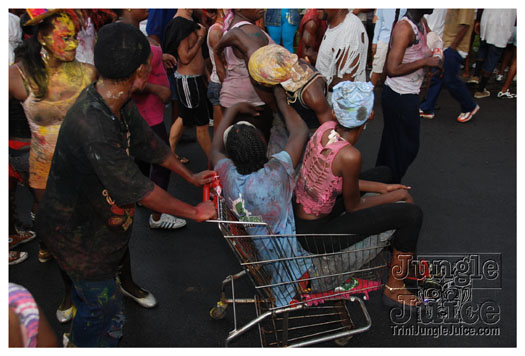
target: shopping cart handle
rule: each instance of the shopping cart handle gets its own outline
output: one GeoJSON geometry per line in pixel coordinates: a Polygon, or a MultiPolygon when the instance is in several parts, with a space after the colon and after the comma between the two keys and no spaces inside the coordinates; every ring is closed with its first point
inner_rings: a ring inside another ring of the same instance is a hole
{"type": "Polygon", "coordinates": [[[215,180],[212,182],[203,186],[203,202],[210,200],[210,191],[212,190],[214,191],[213,202],[216,208],[217,208],[217,194],[219,189],[219,192],[221,188],[219,176],[217,175],[215,180]]]}

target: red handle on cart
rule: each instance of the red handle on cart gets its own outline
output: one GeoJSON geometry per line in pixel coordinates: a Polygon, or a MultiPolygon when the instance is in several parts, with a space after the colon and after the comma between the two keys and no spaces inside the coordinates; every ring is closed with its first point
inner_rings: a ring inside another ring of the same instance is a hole
{"type": "MultiPolygon", "coordinates": [[[[203,201],[208,201],[210,198],[210,190],[212,189],[216,192],[216,188],[221,186],[219,177],[216,174],[216,179],[212,182],[203,186],[203,201]]],[[[217,194],[214,194],[213,201],[214,204],[216,208],[218,207],[217,202],[217,194]]]]}

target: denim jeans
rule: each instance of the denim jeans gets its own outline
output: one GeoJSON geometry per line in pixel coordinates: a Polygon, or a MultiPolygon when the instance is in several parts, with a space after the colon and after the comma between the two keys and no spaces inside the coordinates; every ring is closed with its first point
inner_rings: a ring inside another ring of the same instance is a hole
{"type": "Polygon", "coordinates": [[[481,69],[491,74],[494,69],[497,65],[499,60],[503,54],[504,48],[499,48],[492,44],[489,44],[485,41],[481,41],[477,56],[476,62],[476,66],[474,74],[479,77],[480,75],[481,69]]]}
{"type": "Polygon", "coordinates": [[[119,287],[114,278],[112,279],[96,281],[86,280],[80,280],[72,278],[74,288],[72,294],[73,304],[76,306],[77,310],[72,323],[71,336],[70,340],[76,347],[116,347],[122,335],[124,321],[122,297],[119,287]]]}
{"type": "Polygon", "coordinates": [[[447,48],[444,52],[444,72],[442,76],[441,73],[433,74],[431,81],[426,100],[420,106],[421,110],[427,113],[434,113],[435,104],[440,93],[442,86],[445,85],[454,99],[459,102],[461,108],[461,112],[470,112],[477,106],[469,92],[465,83],[459,77],[460,66],[464,61],[460,54],[455,49],[447,48]]]}
{"type": "MultiPolygon", "coordinates": [[[[289,52],[293,53],[294,51],[293,47],[295,35],[298,28],[299,23],[294,19],[296,18],[295,13],[298,11],[295,9],[280,9],[279,15],[281,16],[280,25],[272,25],[278,22],[265,23],[269,34],[276,44],[282,44],[289,52]]],[[[271,17],[275,17],[273,14],[271,17]]]]}

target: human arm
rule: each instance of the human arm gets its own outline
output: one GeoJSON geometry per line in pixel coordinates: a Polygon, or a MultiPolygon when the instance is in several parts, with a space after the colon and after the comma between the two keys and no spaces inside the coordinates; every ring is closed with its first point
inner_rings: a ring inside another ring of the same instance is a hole
{"type": "Polygon", "coordinates": [[[409,190],[412,188],[401,184],[387,184],[379,182],[369,181],[359,179],[359,190],[362,192],[370,192],[382,194],[390,192],[401,189],[409,190]]]}
{"type": "Polygon", "coordinates": [[[28,90],[25,85],[19,70],[16,66],[16,64],[12,64],[14,65],[9,66],[9,99],[14,98],[22,102],[26,100],[29,94],[28,90]]]}
{"type": "Polygon", "coordinates": [[[163,64],[165,69],[168,70],[174,70],[177,64],[177,62],[176,58],[172,55],[168,53],[163,53],[162,58],[163,64]]]}
{"type": "Polygon", "coordinates": [[[320,125],[324,124],[325,122],[334,120],[332,113],[332,109],[329,104],[324,93],[324,89],[326,85],[324,78],[318,77],[303,93],[302,97],[305,104],[314,111],[316,115],[320,125]]]}
{"type": "Polygon", "coordinates": [[[193,206],[175,198],[161,188],[154,184],[154,189],[140,200],[141,204],[153,210],[165,213],[172,215],[191,219],[197,222],[201,222],[210,219],[216,218],[216,212],[215,207],[211,201],[202,202],[195,206],[193,206]]]}
{"type": "Polygon", "coordinates": [[[442,64],[439,58],[434,56],[428,57],[409,63],[402,63],[405,52],[411,42],[416,38],[410,25],[404,21],[402,21],[397,23],[392,32],[391,45],[390,51],[387,57],[386,64],[386,68],[387,74],[391,77],[403,76],[411,73],[425,66],[434,67],[441,67],[442,64]]]}
{"type": "Polygon", "coordinates": [[[274,93],[278,109],[284,118],[287,129],[289,133],[289,137],[285,145],[284,149],[291,157],[294,169],[297,166],[302,157],[306,142],[308,138],[308,128],[304,121],[290,105],[288,105],[284,89],[280,86],[275,86],[274,93]]]}
{"type": "Polygon", "coordinates": [[[148,93],[153,94],[159,97],[164,104],[170,103],[171,99],[171,92],[170,88],[162,85],[150,83],[147,83],[142,93],[148,93]]]}
{"type": "MultiPolygon", "coordinates": [[[[400,201],[413,202],[411,197],[407,190],[403,188],[379,194],[380,195],[360,197],[360,189],[361,183],[359,179],[359,175],[361,170],[362,160],[360,152],[354,147],[348,146],[340,150],[333,162],[336,163],[336,159],[340,161],[339,165],[342,167],[343,187],[343,194],[345,209],[348,212],[352,212],[383,204],[400,201]]],[[[370,188],[379,188],[379,186],[373,187],[370,188]]],[[[366,183],[364,183],[366,188],[366,183]]]]}
{"type": "Polygon", "coordinates": [[[456,50],[457,47],[461,42],[465,35],[468,31],[469,27],[470,26],[465,24],[461,24],[460,23],[458,32],[454,40],[450,46],[449,47],[455,50],[456,50]]]}
{"type": "Polygon", "coordinates": [[[316,46],[318,26],[314,20],[310,20],[304,24],[303,31],[301,37],[303,52],[303,58],[307,58],[311,64],[315,66],[317,58],[317,50],[316,46]]]}
{"type": "Polygon", "coordinates": [[[212,145],[210,155],[210,160],[214,168],[218,162],[222,159],[227,157],[225,152],[224,143],[224,131],[230,126],[231,126],[236,116],[240,113],[244,113],[249,114],[255,117],[260,115],[259,110],[260,112],[261,108],[248,103],[242,102],[234,105],[226,109],[224,113],[223,117],[213,137],[212,145]]]}
{"type": "MultiPolygon", "coordinates": [[[[375,44],[377,48],[377,43],[379,39],[379,37],[383,24],[383,13],[382,9],[377,9],[376,16],[377,20],[374,27],[374,32],[372,42],[372,48],[374,48],[375,44]]],[[[375,54],[375,51],[373,50],[373,54],[375,54]]]]}
{"type": "Polygon", "coordinates": [[[197,40],[190,46],[190,40],[191,34],[183,40],[181,41],[177,50],[178,55],[180,63],[184,65],[188,65],[193,59],[201,49],[202,44],[204,41],[206,32],[206,28],[200,24],[198,24],[199,28],[195,32],[197,36],[197,40]]]}

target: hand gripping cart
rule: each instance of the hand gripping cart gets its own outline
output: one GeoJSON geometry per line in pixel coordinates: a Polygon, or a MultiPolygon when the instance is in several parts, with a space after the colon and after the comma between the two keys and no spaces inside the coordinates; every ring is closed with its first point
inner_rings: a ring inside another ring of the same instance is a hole
{"type": "Polygon", "coordinates": [[[208,221],[216,223],[242,268],[241,272],[226,277],[222,284],[220,301],[210,310],[210,318],[223,320],[230,304],[233,308],[234,327],[226,339],[225,346],[255,326],[259,328],[259,338],[262,346],[296,347],[316,344],[333,340],[339,345],[346,345],[353,335],[367,331],[371,326],[372,321],[363,300],[367,300],[369,291],[381,290],[387,269],[387,258],[383,250],[389,245],[389,241],[380,235],[370,236],[345,248],[345,239],[355,239],[355,235],[294,235],[286,236],[273,234],[269,226],[263,222],[239,221],[229,208],[221,194],[221,183],[217,180],[204,188],[203,198],[208,201],[211,194],[218,210],[218,219],[208,221]],[[235,292],[235,281],[246,275],[252,283],[256,292],[254,298],[239,298],[235,292]],[[243,326],[238,326],[237,304],[255,304],[256,317],[243,326]],[[358,310],[360,325],[355,324],[351,315],[358,310]],[[303,239],[303,245],[308,252],[298,248],[298,239],[303,239]],[[230,286],[231,298],[226,295],[226,286],[230,286]],[[250,234],[255,228],[258,234],[250,234]]]}

